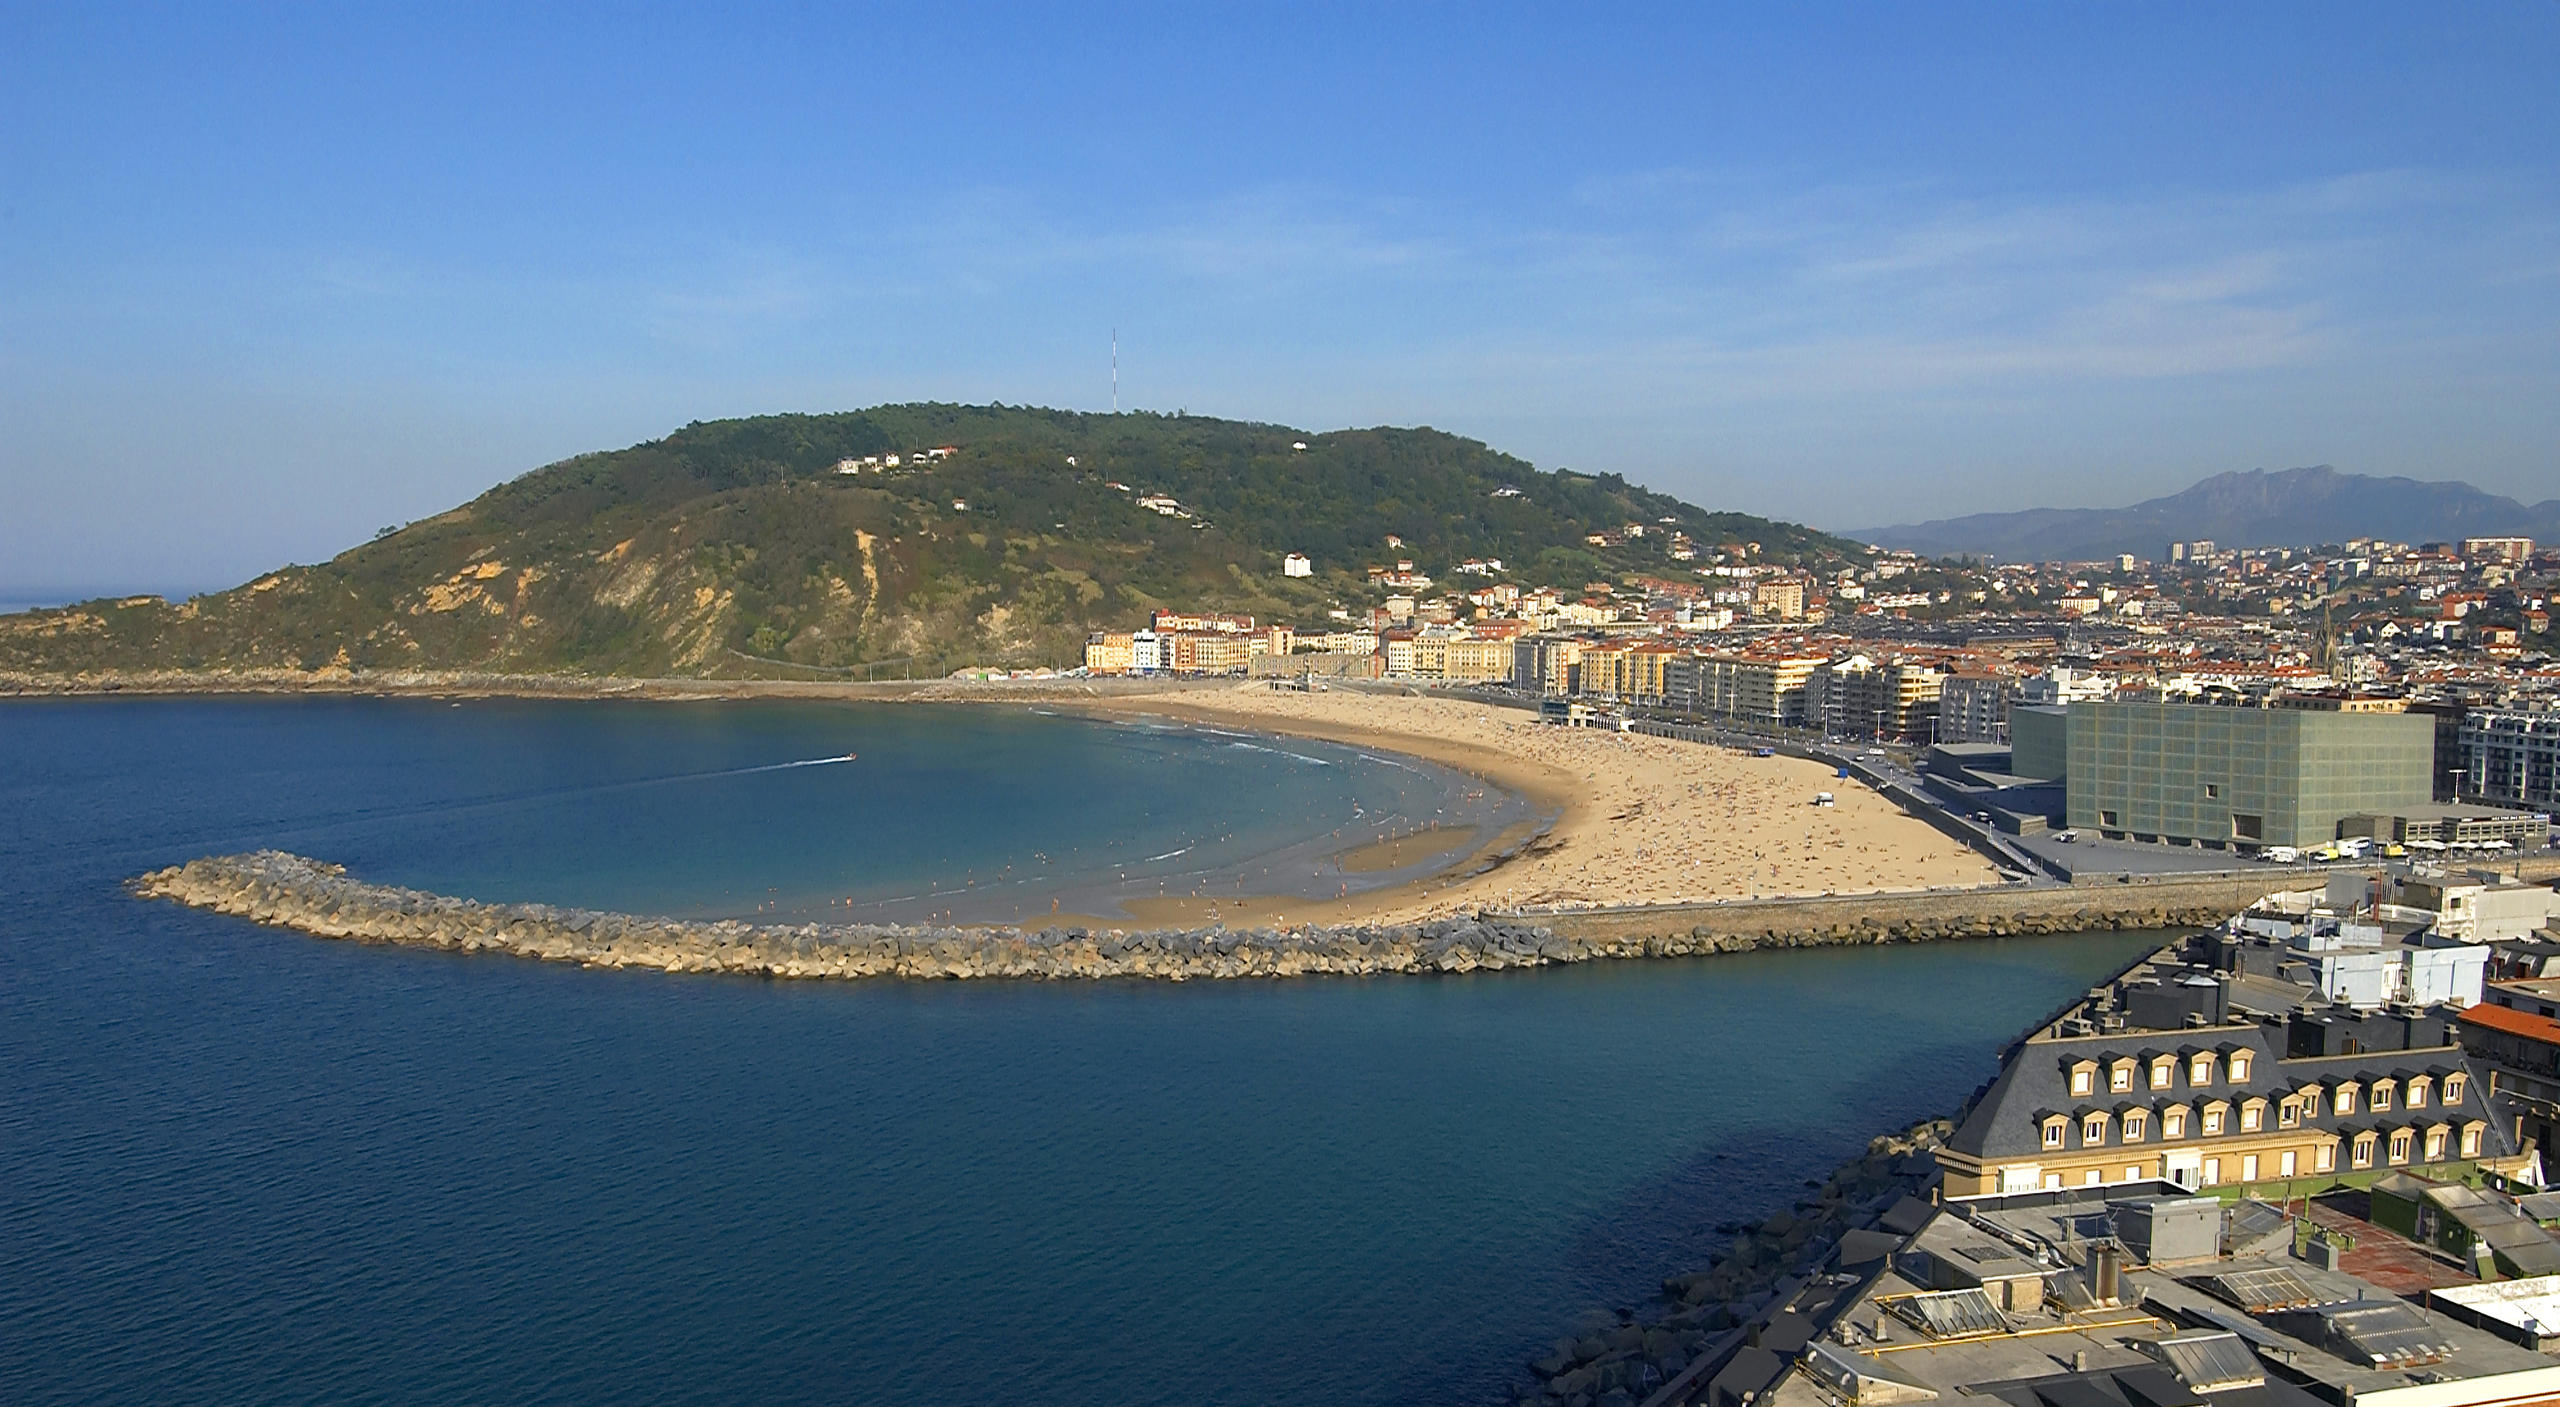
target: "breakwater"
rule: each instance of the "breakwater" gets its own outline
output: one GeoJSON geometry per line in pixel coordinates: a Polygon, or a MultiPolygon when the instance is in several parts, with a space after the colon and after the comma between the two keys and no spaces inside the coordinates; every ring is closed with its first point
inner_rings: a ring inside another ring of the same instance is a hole
{"type": "Polygon", "coordinates": [[[1623,1393],[1628,1403],[1680,1377],[1696,1360],[1732,1347],[1734,1331],[1770,1302],[1782,1282],[1819,1266],[1847,1232],[1874,1226],[1902,1198],[1923,1195],[1936,1172],[1932,1152],[1953,1132],[1953,1120],[1937,1119],[1872,1139],[1864,1152],[1843,1163],[1811,1194],[1755,1223],[1734,1223],[1720,1229],[1733,1234],[1726,1250],[1709,1269],[1670,1276],[1662,1282],[1660,1297],[1643,1308],[1596,1314],[1576,1333],[1555,1339],[1550,1351],[1528,1364],[1535,1380],[1514,1396],[1523,1407],[1569,1407],[1623,1393]]]}
{"type": "Polygon", "coordinates": [[[2137,929],[2217,921],[2226,910],[2178,910],[2152,904],[1973,917],[1868,918],[1730,933],[1698,925],[1643,933],[1577,934],[1519,919],[1477,914],[1406,925],[1136,931],[1059,927],[1037,929],[683,920],[524,903],[491,903],[363,882],[333,864],[276,850],[194,860],[131,880],[132,892],[326,938],[495,953],[594,966],[791,979],[1132,978],[1187,980],[1499,970],[1588,961],[2101,929],[2137,929]]]}

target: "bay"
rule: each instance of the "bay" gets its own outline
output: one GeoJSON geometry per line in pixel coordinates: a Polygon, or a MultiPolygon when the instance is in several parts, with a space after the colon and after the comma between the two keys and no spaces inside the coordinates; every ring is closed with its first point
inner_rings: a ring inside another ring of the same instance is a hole
{"type": "Polygon", "coordinates": [[[1952,1107],[1988,1074],[1998,1044],[2142,945],[2125,934],[1775,954],[1452,977],[1224,984],[791,984],[624,973],[323,942],[125,897],[124,877],[201,853],[273,843],[347,863],[362,876],[474,894],[704,913],[799,909],[1073,853],[1078,874],[1104,876],[1190,841],[1229,869],[1355,825],[1410,823],[1466,797],[1463,784],[1305,749],[1297,762],[1222,736],[981,709],[225,699],[0,704],[0,1399],[202,1401],[1449,1403],[1495,1401],[1525,1358],[1590,1307],[1629,1303],[1714,1250],[1716,1223],[1778,1208],[1873,1134],[1952,1107]],[[779,767],[852,751],[856,765],[779,767]]]}

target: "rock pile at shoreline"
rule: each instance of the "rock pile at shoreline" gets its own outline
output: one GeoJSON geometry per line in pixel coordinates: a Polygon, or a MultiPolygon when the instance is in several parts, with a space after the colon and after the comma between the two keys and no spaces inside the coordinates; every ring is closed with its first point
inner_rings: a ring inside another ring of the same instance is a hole
{"type": "Polygon", "coordinates": [[[658,918],[536,904],[496,904],[356,881],[336,865],[276,850],[201,859],[137,877],[133,892],[321,937],[505,954],[595,966],[797,979],[1134,978],[1185,980],[1500,970],[1599,960],[2114,928],[2154,927],[2215,920],[2220,914],[2151,908],[2076,911],[2061,915],[1901,920],[1736,934],[1697,929],[1637,937],[1581,938],[1500,916],[1478,915],[1404,925],[1137,931],[811,923],[784,925],[658,918]]]}
{"type": "Polygon", "coordinates": [[[1537,1382],[1521,1388],[1515,1400],[1523,1407],[1573,1407],[1577,1404],[1632,1403],[1669,1380],[1768,1304],[1780,1283],[1820,1266],[1846,1231],[1873,1224],[1902,1197],[1922,1194],[1936,1172],[1932,1151],[1952,1132],[1952,1121],[1938,1119],[1871,1140],[1865,1152],[1841,1165],[1815,1193],[1757,1223],[1738,1227],[1725,1254],[1710,1269],[1665,1278],[1660,1297],[1643,1313],[1594,1314],[1581,1334],[1557,1339],[1550,1352],[1529,1364],[1537,1382]]]}

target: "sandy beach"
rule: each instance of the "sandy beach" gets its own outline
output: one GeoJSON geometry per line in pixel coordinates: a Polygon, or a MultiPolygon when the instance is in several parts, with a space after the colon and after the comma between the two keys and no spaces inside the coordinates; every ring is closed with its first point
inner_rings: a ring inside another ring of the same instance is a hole
{"type": "MultiPolygon", "coordinates": [[[[173,674],[104,680],[0,679],[0,694],[285,693],[692,700],[853,699],[932,705],[1037,704],[1117,717],[1151,716],[1321,738],[1421,757],[1483,776],[1535,800],[1555,821],[1523,851],[1521,831],[1448,853],[1434,877],[1339,899],[1244,895],[1125,900],[1126,916],[1055,916],[1103,927],[1405,922],[1485,908],[1651,904],[1994,885],[2000,878],[1990,864],[1866,788],[1817,763],[1638,735],[1541,725],[1525,711],[1457,700],[1343,688],[1314,693],[1274,690],[1264,681],[1221,684],[1067,680],[993,684],[945,680],[873,685],[820,682],[593,678],[420,673],[342,678],[296,674],[173,674]],[[1470,874],[1502,851],[1520,853],[1486,872],[1470,874]],[[1811,804],[1823,790],[1837,797],[1831,808],[1811,804]]],[[[1348,874],[1395,868],[1440,854],[1446,838],[1428,831],[1347,851],[1338,860],[1348,874]]]]}
{"type": "Polygon", "coordinates": [[[1308,693],[1273,690],[1260,681],[1229,688],[1082,701],[1084,710],[1210,721],[1373,746],[1470,770],[1540,800],[1558,816],[1545,838],[1487,873],[1465,877],[1477,856],[1460,857],[1451,874],[1349,901],[1225,900],[1213,906],[1176,899],[1129,904],[1147,923],[1405,921],[1485,907],[1621,905],[1997,884],[1999,876],[1987,862],[1866,788],[1816,763],[1633,734],[1545,726],[1523,711],[1447,699],[1344,690],[1308,693]],[[1825,790],[1837,797],[1831,808],[1813,804],[1825,790]]]}

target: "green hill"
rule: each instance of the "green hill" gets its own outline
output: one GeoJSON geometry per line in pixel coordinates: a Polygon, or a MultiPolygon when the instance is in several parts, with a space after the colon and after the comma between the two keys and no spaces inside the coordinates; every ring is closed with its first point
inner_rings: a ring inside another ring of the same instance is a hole
{"type": "Polygon", "coordinates": [[[0,670],[51,674],[101,670],[265,668],[461,669],[632,675],[783,675],[912,657],[920,673],[968,662],[1070,663],[1089,629],[1133,626],[1158,605],[1247,612],[1304,626],[1383,597],[1363,569],[1405,556],[1452,588],[1448,567],[1467,558],[1502,558],[1513,581],[1565,585],[1687,570],[1667,557],[1668,522],[1710,553],[1726,542],[1758,543],[1757,559],[1821,565],[1865,550],[1799,526],[1698,508],[1604,475],[1544,471],[1473,441],[1425,428],[1314,433],[1217,419],[926,404],[694,424],[659,440],[551,464],[318,565],[288,567],[231,590],[173,605],[148,596],[0,618],[0,670]],[[1591,546],[1586,535],[1636,522],[1657,529],[1620,545],[1591,546]],[[1313,578],[1284,578],[1283,555],[1312,556],[1313,578]],[[1151,494],[1178,501],[1180,516],[1140,505],[1151,494]]]}

